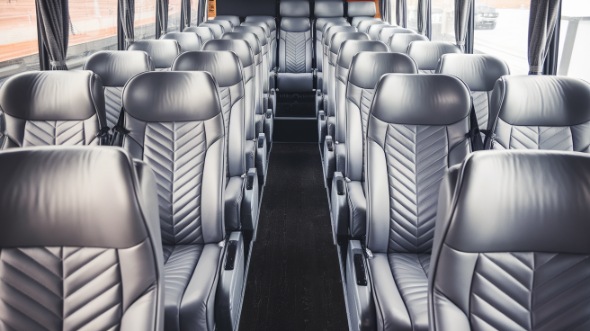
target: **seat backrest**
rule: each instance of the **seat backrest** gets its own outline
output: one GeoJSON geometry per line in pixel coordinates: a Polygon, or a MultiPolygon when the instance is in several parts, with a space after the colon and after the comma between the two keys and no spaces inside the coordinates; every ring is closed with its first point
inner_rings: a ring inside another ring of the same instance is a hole
{"type": "Polygon", "coordinates": [[[497,149],[535,149],[590,152],[590,84],[584,81],[572,78],[557,76],[504,76],[497,81],[491,96],[488,128],[493,134],[493,140],[486,143],[486,148],[497,149]]]}
{"type": "Polygon", "coordinates": [[[231,22],[227,21],[228,20],[212,19],[214,20],[210,20],[206,21],[206,23],[213,24],[217,24],[223,27],[223,33],[227,33],[232,31],[233,30],[233,26],[231,22]]]}
{"type": "MultiPolygon", "coordinates": [[[[328,85],[329,77],[334,77],[334,68],[330,64],[330,45],[333,35],[339,32],[357,32],[356,28],[349,25],[331,25],[327,24],[324,31],[322,44],[323,44],[323,61],[322,67],[323,73],[322,86],[322,90],[325,96],[328,92],[328,85]]],[[[333,114],[329,114],[329,116],[333,116],[333,114]]]]}
{"type": "Polygon", "coordinates": [[[190,32],[168,32],[160,37],[160,39],[167,40],[175,40],[179,43],[180,52],[197,51],[201,49],[202,45],[200,38],[197,34],[190,32]]]}
{"type": "Polygon", "coordinates": [[[341,44],[336,63],[335,88],[335,96],[336,100],[334,112],[335,116],[335,141],[343,143],[347,141],[345,132],[346,122],[346,90],[348,83],[350,69],[354,56],[361,52],[389,52],[389,47],[380,41],[362,40],[347,40],[341,44]]]}
{"type": "Polygon", "coordinates": [[[0,111],[3,115],[3,129],[1,149],[21,147],[64,145],[96,145],[101,144],[101,138],[109,132],[105,117],[105,106],[103,86],[99,77],[90,71],[46,71],[36,72],[32,71],[15,75],[6,80],[0,88],[0,111]]]}
{"type": "Polygon", "coordinates": [[[428,41],[427,37],[423,35],[412,33],[396,33],[391,37],[391,41],[389,45],[392,52],[407,53],[408,46],[415,41],[428,41]]]}
{"type": "Polygon", "coordinates": [[[316,1],[314,5],[314,11],[315,19],[313,23],[314,25],[315,52],[316,66],[319,71],[323,71],[323,32],[326,25],[328,24],[349,25],[344,15],[344,3],[340,1],[316,1]]]}
{"type": "Polygon", "coordinates": [[[392,27],[394,27],[386,22],[383,22],[383,24],[374,24],[370,26],[367,32],[371,40],[380,40],[379,37],[382,30],[386,28],[392,27]]]}
{"type": "Polygon", "coordinates": [[[252,140],[256,138],[255,119],[255,82],[254,77],[256,73],[256,69],[254,61],[254,56],[250,46],[245,40],[213,40],[206,43],[203,47],[203,51],[229,51],[237,55],[241,62],[243,85],[244,83],[244,98],[245,136],[246,140],[252,140]]]}
{"type": "Polygon", "coordinates": [[[391,42],[392,36],[399,33],[414,33],[412,30],[401,27],[391,26],[384,26],[379,33],[378,40],[379,40],[389,45],[391,42]]]}
{"type": "Polygon", "coordinates": [[[590,243],[587,237],[590,226],[587,216],[590,212],[586,197],[590,189],[590,156],[577,153],[519,151],[476,153],[447,175],[441,186],[428,292],[431,330],[485,330],[492,324],[507,329],[536,330],[584,330],[590,327],[590,307],[587,303],[590,296],[590,243]]]}
{"type": "Polygon", "coordinates": [[[241,32],[252,33],[256,35],[261,45],[261,65],[259,68],[259,73],[262,85],[262,93],[268,93],[269,89],[269,74],[270,68],[269,43],[269,36],[264,29],[257,24],[265,25],[266,27],[266,23],[262,22],[252,22],[250,23],[245,23],[248,25],[242,25],[234,28],[234,32],[241,32]]]}
{"type": "Polygon", "coordinates": [[[442,41],[414,41],[409,44],[407,54],[415,61],[420,73],[435,73],[441,56],[445,54],[462,53],[460,49],[455,45],[451,43],[442,41]]]}
{"type": "Polygon", "coordinates": [[[122,150],[108,147],[100,148],[61,147],[49,149],[22,149],[5,152],[0,155],[0,263],[0,301],[3,307],[0,313],[2,329],[28,330],[41,328],[51,330],[92,328],[98,330],[115,329],[125,331],[141,329],[154,331],[163,329],[163,283],[162,248],[160,239],[154,175],[145,165],[139,165],[137,172],[132,161],[122,150]]]}
{"type": "Polygon", "coordinates": [[[107,127],[114,128],[119,118],[122,106],[122,90],[127,81],[134,76],[143,72],[154,70],[150,57],[144,51],[100,51],[91,55],[87,60],[84,66],[84,70],[90,70],[100,77],[104,88],[106,117],[107,127]]]}
{"type": "Polygon", "coordinates": [[[204,26],[191,26],[184,29],[183,32],[190,32],[194,33],[198,35],[200,39],[202,44],[203,44],[210,40],[214,39],[214,35],[212,30],[208,27],[204,26]]]}
{"type": "Polygon", "coordinates": [[[491,55],[483,54],[446,54],[441,56],[437,73],[452,75],[457,77],[463,81],[469,88],[472,96],[474,110],[476,114],[477,120],[480,130],[486,130],[488,123],[490,97],[496,81],[504,75],[509,75],[509,69],[507,64],[502,60],[491,55]]]}
{"type": "Polygon", "coordinates": [[[237,26],[239,26],[241,21],[239,16],[235,15],[219,15],[215,17],[214,20],[224,20],[230,22],[234,28],[237,26]]]}
{"type": "Polygon", "coordinates": [[[440,183],[448,168],[462,162],[471,150],[467,134],[469,130],[469,114],[471,106],[468,88],[458,78],[444,75],[431,75],[390,74],[383,76],[377,86],[367,125],[366,185],[367,201],[367,246],[371,251],[379,253],[427,253],[431,251],[440,183]]]}
{"type": "Polygon", "coordinates": [[[367,33],[369,32],[369,28],[374,25],[386,25],[386,23],[382,21],[383,20],[376,18],[372,18],[374,19],[367,19],[363,20],[358,24],[357,28],[359,32],[367,33]]]}
{"type": "Polygon", "coordinates": [[[207,21],[200,24],[199,27],[206,27],[210,29],[213,34],[213,39],[220,39],[223,35],[225,31],[224,30],[223,26],[214,22],[212,23],[211,21],[207,21]]]}
{"type": "Polygon", "coordinates": [[[281,1],[280,8],[281,19],[279,33],[279,63],[278,61],[279,72],[296,73],[310,73],[312,69],[312,39],[309,2],[305,1],[281,1]]]}
{"type": "Polygon", "coordinates": [[[177,56],[180,54],[180,46],[176,40],[140,40],[132,43],[127,49],[130,50],[144,51],[149,55],[156,70],[169,70],[177,56]]]}
{"type": "Polygon", "coordinates": [[[373,18],[376,14],[376,10],[375,3],[370,1],[360,1],[358,2],[349,2],[347,5],[347,15],[350,19],[351,25],[357,27],[360,22],[365,19],[369,18],[373,18]]]}
{"type": "Polygon", "coordinates": [[[277,68],[277,28],[275,18],[271,16],[247,16],[244,23],[259,22],[263,22],[267,24],[269,28],[270,38],[269,50],[270,64],[271,68],[277,68]]]}
{"type": "Polygon", "coordinates": [[[164,246],[218,243],[222,241],[225,233],[223,219],[223,193],[225,186],[225,145],[222,109],[215,81],[208,72],[144,72],[131,79],[125,87],[123,93],[124,117],[124,126],[127,132],[123,139],[123,148],[127,150],[133,158],[144,161],[155,171],[158,195],[158,201],[162,242],[164,246]]]}

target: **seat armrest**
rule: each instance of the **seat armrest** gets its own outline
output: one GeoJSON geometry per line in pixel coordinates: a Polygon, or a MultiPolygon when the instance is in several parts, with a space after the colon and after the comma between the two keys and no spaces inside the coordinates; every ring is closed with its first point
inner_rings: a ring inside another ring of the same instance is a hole
{"type": "Polygon", "coordinates": [[[331,197],[330,201],[331,205],[332,219],[333,239],[335,244],[345,239],[348,235],[349,212],[348,201],[347,183],[341,172],[335,172],[332,180],[331,197]]]}
{"type": "Polygon", "coordinates": [[[334,174],[335,168],[335,145],[332,136],[326,135],[324,142],[323,151],[324,157],[323,161],[324,175],[328,187],[331,187],[331,180],[334,174]]]}
{"type": "Polygon", "coordinates": [[[375,306],[373,300],[371,281],[368,271],[368,262],[361,244],[359,240],[352,240],[349,242],[346,259],[346,276],[347,298],[350,324],[351,330],[374,330],[376,327],[375,306]]]}
{"type": "MultiPolygon", "coordinates": [[[[320,146],[323,146],[326,134],[327,134],[327,119],[324,110],[319,110],[318,113],[318,132],[319,142],[320,146]]],[[[323,149],[322,151],[322,156],[323,154],[323,149]]]]}
{"type": "Polygon", "coordinates": [[[266,137],[264,133],[259,133],[258,137],[256,141],[256,167],[258,175],[259,186],[262,187],[264,183],[266,177],[267,167],[267,154],[268,154],[267,150],[266,137]]]}
{"type": "Polygon", "coordinates": [[[319,114],[320,111],[324,110],[323,106],[324,106],[323,98],[323,94],[321,90],[322,89],[317,89],[315,95],[315,104],[316,114],[319,114]]]}
{"type": "Polygon", "coordinates": [[[247,169],[251,168],[256,167],[256,141],[254,140],[246,140],[244,145],[246,161],[246,167],[247,169]]]}
{"type": "Polygon", "coordinates": [[[335,171],[338,171],[343,173],[345,172],[346,152],[346,147],[345,143],[339,142],[338,141],[335,145],[335,171]]]}
{"type": "Polygon", "coordinates": [[[267,146],[270,148],[272,144],[272,140],[274,125],[274,115],[273,110],[269,108],[266,111],[263,124],[264,124],[264,127],[263,127],[266,138],[267,146]]]}
{"type": "Polygon", "coordinates": [[[360,239],[366,235],[366,199],[362,184],[360,181],[351,181],[347,183],[347,193],[349,212],[349,217],[350,221],[349,226],[350,232],[350,236],[355,239],[360,239]]]}
{"type": "Polygon", "coordinates": [[[220,277],[217,289],[215,315],[217,330],[228,331],[235,330],[239,321],[242,303],[244,289],[245,267],[244,241],[242,233],[233,231],[225,242],[225,252],[222,261],[220,273],[220,277]]]}
{"type": "Polygon", "coordinates": [[[250,168],[245,176],[244,195],[244,199],[242,205],[242,218],[243,220],[242,225],[244,230],[252,232],[252,240],[255,240],[257,230],[259,211],[259,186],[257,172],[256,168],[250,168]]]}
{"type": "Polygon", "coordinates": [[[244,197],[245,185],[245,180],[240,176],[234,176],[229,178],[226,187],[224,196],[225,200],[224,214],[225,216],[225,225],[226,231],[239,231],[242,227],[241,216],[242,202],[244,197]]]}

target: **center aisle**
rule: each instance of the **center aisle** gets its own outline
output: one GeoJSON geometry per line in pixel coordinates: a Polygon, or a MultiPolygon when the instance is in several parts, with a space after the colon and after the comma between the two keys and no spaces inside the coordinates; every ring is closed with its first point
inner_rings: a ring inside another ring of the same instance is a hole
{"type": "Polygon", "coordinates": [[[336,248],[332,243],[330,219],[326,192],[324,186],[319,151],[316,144],[299,144],[275,143],[272,150],[266,185],[261,209],[257,240],[253,248],[241,317],[240,331],[259,330],[348,330],[344,299],[336,248]]]}

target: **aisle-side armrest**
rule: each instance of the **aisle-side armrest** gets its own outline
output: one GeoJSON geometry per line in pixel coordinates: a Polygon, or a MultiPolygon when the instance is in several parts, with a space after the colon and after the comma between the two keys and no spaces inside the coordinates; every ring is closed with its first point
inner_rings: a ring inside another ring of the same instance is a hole
{"type": "Polygon", "coordinates": [[[362,184],[360,181],[351,181],[346,184],[349,212],[349,222],[350,236],[355,239],[359,239],[366,235],[366,199],[362,184]]]}
{"type": "Polygon", "coordinates": [[[225,215],[225,225],[226,231],[239,231],[242,227],[241,216],[242,202],[244,197],[245,187],[245,180],[240,176],[234,176],[229,178],[226,187],[224,196],[225,202],[225,207],[224,211],[225,215]]]}
{"type": "Polygon", "coordinates": [[[349,242],[346,259],[346,282],[350,319],[350,324],[351,330],[374,330],[376,326],[375,307],[373,300],[371,281],[369,276],[367,259],[360,241],[356,240],[352,240],[349,242]]]}
{"type": "Polygon", "coordinates": [[[216,304],[215,315],[217,330],[228,331],[235,330],[239,321],[244,289],[245,267],[244,240],[241,232],[232,232],[225,242],[225,251],[221,265],[220,276],[216,296],[216,304]]]}
{"type": "Polygon", "coordinates": [[[242,204],[242,217],[243,221],[242,224],[244,230],[253,231],[253,240],[255,240],[257,230],[259,210],[259,186],[257,172],[256,168],[251,168],[246,175],[245,180],[244,200],[242,204]]]}
{"type": "Polygon", "coordinates": [[[344,239],[348,234],[349,213],[348,200],[347,194],[348,194],[346,181],[341,172],[335,172],[332,180],[331,197],[330,201],[331,205],[332,218],[333,238],[335,245],[340,240],[344,239]]]}

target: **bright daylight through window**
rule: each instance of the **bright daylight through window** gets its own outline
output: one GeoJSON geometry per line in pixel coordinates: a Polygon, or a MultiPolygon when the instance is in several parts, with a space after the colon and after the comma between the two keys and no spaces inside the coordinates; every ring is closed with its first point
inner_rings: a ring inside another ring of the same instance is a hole
{"type": "Polygon", "coordinates": [[[590,0],[562,0],[562,7],[560,35],[560,47],[558,69],[558,75],[563,75],[580,78],[590,82],[590,63],[587,62],[590,58],[590,43],[589,39],[590,33],[590,0]]]}

